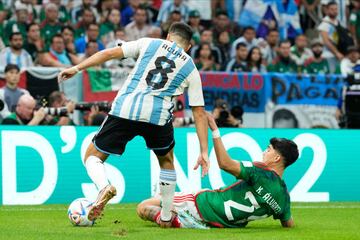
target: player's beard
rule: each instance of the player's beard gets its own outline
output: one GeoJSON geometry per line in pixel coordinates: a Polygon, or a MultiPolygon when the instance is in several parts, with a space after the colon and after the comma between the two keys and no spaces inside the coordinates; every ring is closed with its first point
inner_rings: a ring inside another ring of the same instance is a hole
{"type": "Polygon", "coordinates": [[[290,56],[286,57],[282,56],[280,56],[281,60],[287,64],[289,64],[291,60],[290,56]]]}
{"type": "Polygon", "coordinates": [[[323,52],[313,52],[314,57],[317,59],[321,57],[322,53],[323,52]]]}
{"type": "Polygon", "coordinates": [[[11,47],[15,50],[17,50],[17,51],[22,49],[22,45],[14,45],[11,47]]]}

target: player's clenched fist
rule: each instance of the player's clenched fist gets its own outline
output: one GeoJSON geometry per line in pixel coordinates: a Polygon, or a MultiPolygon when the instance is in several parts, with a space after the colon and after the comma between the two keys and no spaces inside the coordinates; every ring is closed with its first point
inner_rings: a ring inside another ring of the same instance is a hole
{"type": "Polygon", "coordinates": [[[72,77],[77,73],[79,72],[79,70],[77,66],[73,66],[75,67],[68,68],[60,72],[58,76],[58,82],[61,82],[67,80],[72,77]]]}

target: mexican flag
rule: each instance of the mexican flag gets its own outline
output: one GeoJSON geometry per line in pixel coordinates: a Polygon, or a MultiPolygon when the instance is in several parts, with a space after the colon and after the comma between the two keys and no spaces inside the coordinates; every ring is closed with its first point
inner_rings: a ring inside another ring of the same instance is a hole
{"type": "Polygon", "coordinates": [[[83,72],[83,101],[112,101],[115,97],[117,93],[121,88],[126,80],[127,77],[131,69],[124,68],[110,69],[105,69],[89,68],[83,72]]]}
{"type": "Polygon", "coordinates": [[[120,90],[126,79],[129,74],[129,71],[123,68],[119,69],[101,69],[91,68],[86,70],[86,71],[88,75],[91,87],[92,92],[101,92],[116,91],[120,90]]]}

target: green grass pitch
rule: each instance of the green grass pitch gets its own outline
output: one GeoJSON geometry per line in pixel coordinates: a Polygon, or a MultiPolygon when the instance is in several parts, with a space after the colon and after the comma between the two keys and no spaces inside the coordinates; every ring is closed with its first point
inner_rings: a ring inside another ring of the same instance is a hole
{"type": "Polygon", "coordinates": [[[68,239],[103,239],[130,239],[159,240],[164,239],[179,240],[186,239],[195,240],[218,239],[237,239],[241,240],[272,239],[324,239],[328,240],[333,239],[341,240],[346,239],[360,239],[360,202],[353,203],[334,202],[330,203],[293,203],[292,211],[296,227],[292,229],[283,229],[280,225],[279,221],[275,221],[271,218],[250,222],[246,228],[240,229],[215,229],[205,230],[183,229],[161,229],[151,222],[145,222],[136,216],[136,204],[124,204],[110,205],[106,207],[103,219],[99,220],[94,227],[75,227],[71,225],[67,217],[67,205],[14,206],[0,206],[0,239],[14,239],[18,240],[25,239],[57,239],[61,240],[68,239]]]}

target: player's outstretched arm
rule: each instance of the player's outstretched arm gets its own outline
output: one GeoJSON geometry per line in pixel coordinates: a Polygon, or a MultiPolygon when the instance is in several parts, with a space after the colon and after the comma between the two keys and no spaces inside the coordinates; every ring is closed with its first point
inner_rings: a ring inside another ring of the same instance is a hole
{"type": "Polygon", "coordinates": [[[295,226],[293,219],[293,218],[288,219],[290,220],[285,221],[281,221],[281,223],[282,227],[289,228],[291,228],[295,226]]]}
{"type": "Polygon", "coordinates": [[[201,152],[197,162],[194,168],[195,171],[200,165],[202,168],[202,177],[204,177],[208,172],[209,167],[210,167],[209,163],[208,154],[208,122],[206,113],[203,106],[196,106],[191,108],[193,109],[192,110],[195,122],[196,129],[200,144],[200,150],[201,152]]]}
{"type": "Polygon", "coordinates": [[[236,177],[239,177],[241,169],[241,166],[239,162],[230,158],[222,142],[220,135],[219,130],[213,117],[211,114],[207,113],[208,120],[209,126],[211,129],[213,133],[213,139],[214,147],[218,164],[221,169],[231,174],[236,177]]]}
{"type": "Polygon", "coordinates": [[[79,64],[70,68],[66,69],[59,73],[58,78],[59,82],[64,81],[70,78],[80,71],[93,66],[99,65],[109,60],[117,58],[122,58],[125,56],[121,47],[113,47],[115,48],[111,48],[100,51],[85,60],[79,64]]]}

